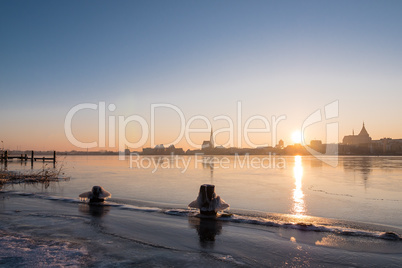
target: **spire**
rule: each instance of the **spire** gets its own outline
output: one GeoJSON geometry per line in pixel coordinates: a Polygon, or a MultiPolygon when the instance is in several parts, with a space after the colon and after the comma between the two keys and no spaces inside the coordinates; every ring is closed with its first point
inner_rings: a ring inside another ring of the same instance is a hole
{"type": "Polygon", "coordinates": [[[359,136],[369,136],[369,135],[366,129],[365,130],[365,125],[363,120],[363,125],[361,131],[360,130],[359,136]]]}
{"type": "Polygon", "coordinates": [[[213,131],[213,128],[211,128],[210,141],[211,148],[214,148],[213,131]]]}

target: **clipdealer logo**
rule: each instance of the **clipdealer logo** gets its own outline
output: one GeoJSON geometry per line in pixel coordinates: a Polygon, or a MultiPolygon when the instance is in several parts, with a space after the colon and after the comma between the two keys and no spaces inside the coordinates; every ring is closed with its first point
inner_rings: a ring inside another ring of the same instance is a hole
{"type": "MultiPolygon", "coordinates": [[[[186,120],[184,113],[179,107],[169,103],[159,103],[150,105],[150,123],[143,117],[136,114],[128,116],[120,115],[110,115],[106,116],[107,112],[114,112],[116,109],[116,105],[110,103],[106,108],[106,102],[101,101],[97,104],[93,103],[85,103],[79,104],[71,108],[67,113],[65,118],[64,127],[66,137],[72,145],[82,149],[101,148],[117,148],[119,152],[119,160],[126,160],[125,148],[137,149],[142,147],[149,142],[152,149],[157,145],[155,141],[156,117],[156,111],[159,109],[169,109],[177,114],[179,121],[179,133],[171,144],[175,145],[184,138],[189,146],[199,149],[201,145],[196,143],[191,139],[190,134],[195,133],[209,133],[212,127],[212,123],[206,116],[200,115],[195,115],[186,120]],[[97,140],[86,142],[80,141],[73,133],[72,125],[75,116],[85,110],[90,110],[97,111],[98,119],[97,117],[98,131],[97,140]],[[141,129],[141,134],[139,140],[135,142],[129,141],[126,136],[126,130],[129,123],[138,123],[141,129]],[[206,128],[195,128],[191,126],[195,121],[201,121],[206,124],[206,128]]],[[[256,144],[249,138],[249,134],[254,133],[271,133],[271,144],[277,144],[277,133],[279,123],[287,119],[287,115],[271,116],[270,120],[266,117],[262,115],[254,115],[249,117],[243,122],[242,101],[237,102],[235,121],[227,115],[220,115],[213,117],[213,121],[224,121],[229,127],[217,129],[214,133],[215,136],[221,133],[227,133],[229,137],[228,141],[221,146],[226,147],[236,147],[241,148],[245,145],[251,148],[267,146],[269,144],[256,144]],[[252,128],[251,123],[255,121],[263,122],[264,128],[252,128]],[[235,144],[235,135],[237,138],[235,144]]],[[[337,146],[334,144],[328,144],[324,154],[306,145],[304,132],[311,126],[326,121],[326,140],[338,140],[339,125],[336,120],[339,116],[339,102],[335,101],[324,106],[323,110],[318,109],[306,118],[301,127],[301,132],[302,136],[301,145],[312,155],[318,159],[332,166],[337,166],[338,161],[337,152],[337,146]]]]}

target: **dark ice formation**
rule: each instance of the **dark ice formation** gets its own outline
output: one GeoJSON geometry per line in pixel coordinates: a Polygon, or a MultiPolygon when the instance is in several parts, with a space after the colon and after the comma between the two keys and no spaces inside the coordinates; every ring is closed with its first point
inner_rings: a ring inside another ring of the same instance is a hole
{"type": "Polygon", "coordinates": [[[225,209],[229,207],[229,203],[228,205],[221,197],[216,195],[215,192],[215,187],[214,185],[204,184],[205,185],[201,185],[197,199],[192,202],[188,205],[189,207],[196,208],[200,209],[200,214],[205,215],[210,215],[214,216],[219,211],[225,210],[225,209]]]}
{"type": "Polygon", "coordinates": [[[93,186],[91,191],[83,193],[79,195],[80,198],[89,199],[89,202],[104,202],[105,200],[106,199],[111,197],[111,193],[105,190],[103,187],[99,186],[93,186]]]}

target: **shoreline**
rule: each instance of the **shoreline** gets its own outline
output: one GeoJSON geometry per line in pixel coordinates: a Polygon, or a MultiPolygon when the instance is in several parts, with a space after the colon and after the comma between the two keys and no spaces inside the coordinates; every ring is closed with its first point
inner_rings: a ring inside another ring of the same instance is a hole
{"type": "MultiPolygon", "coordinates": [[[[269,151],[263,152],[258,148],[239,148],[238,147],[239,151],[231,152],[217,152],[197,150],[191,150],[190,152],[178,153],[173,153],[169,152],[163,153],[147,153],[136,151],[130,152],[130,153],[114,151],[88,151],[55,151],[59,156],[116,156],[123,155],[128,156],[131,154],[142,156],[192,156],[196,155],[213,156],[236,156],[234,155],[242,156],[246,155],[261,156],[265,156],[269,155],[276,156],[294,156],[298,155],[307,156],[315,156],[310,153],[306,152],[301,152],[269,151]]],[[[401,152],[396,153],[352,153],[322,154],[326,157],[343,156],[382,156],[386,157],[391,156],[402,156],[401,152]]],[[[32,150],[9,150],[10,154],[17,155],[24,154],[32,150]]],[[[36,154],[40,156],[44,156],[53,155],[54,151],[37,151],[36,154]]],[[[225,150],[229,150],[227,147],[225,150]]]]}
{"type": "MultiPolygon", "coordinates": [[[[366,266],[386,265],[396,267],[402,260],[402,247],[400,241],[390,241],[357,237],[340,237],[336,235],[275,227],[260,226],[242,223],[222,222],[194,217],[167,215],[163,213],[157,213],[119,209],[107,206],[91,206],[81,202],[73,203],[0,193],[1,232],[32,241],[31,246],[36,245],[37,250],[30,250],[37,253],[42,243],[51,241],[60,248],[53,248],[54,256],[50,258],[53,264],[58,262],[66,264],[74,255],[82,266],[107,266],[112,264],[145,266],[152,265],[172,266],[176,267],[185,265],[254,266],[286,266],[291,265],[302,266],[306,265],[345,266],[351,265],[366,266]]],[[[17,259],[4,256],[4,248],[7,244],[4,238],[0,241],[3,247],[0,263],[11,264],[17,259]]],[[[25,263],[38,268],[39,259],[24,252],[25,263]]],[[[18,254],[19,249],[13,249],[18,254]]],[[[41,260],[43,264],[47,260],[41,260]]]]}

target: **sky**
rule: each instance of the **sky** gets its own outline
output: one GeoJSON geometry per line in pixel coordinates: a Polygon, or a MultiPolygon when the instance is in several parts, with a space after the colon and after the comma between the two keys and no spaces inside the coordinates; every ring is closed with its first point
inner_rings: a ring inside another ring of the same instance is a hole
{"type": "Polygon", "coordinates": [[[119,150],[127,147],[138,150],[155,144],[174,145],[187,149],[198,148],[203,140],[208,140],[212,126],[216,145],[249,147],[274,146],[280,138],[287,144],[292,144],[292,133],[303,130],[305,143],[317,138],[325,142],[341,142],[344,135],[358,134],[364,121],[367,131],[374,140],[385,137],[402,138],[402,126],[400,118],[402,111],[402,1],[74,1],[2,1],[0,3],[0,139],[5,149],[38,150],[119,150]],[[319,110],[322,119],[301,129],[309,116],[319,110]],[[331,105],[332,113],[337,112],[336,116],[326,117],[326,106],[331,105]],[[255,129],[245,134],[244,129],[255,129]]]}

